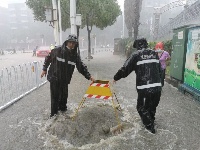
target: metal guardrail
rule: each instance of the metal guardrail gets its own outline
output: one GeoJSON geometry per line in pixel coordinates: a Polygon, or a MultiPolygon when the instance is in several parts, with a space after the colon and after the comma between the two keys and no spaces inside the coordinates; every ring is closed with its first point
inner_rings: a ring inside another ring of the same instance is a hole
{"type": "Polygon", "coordinates": [[[45,78],[41,79],[40,77],[40,73],[42,69],[43,62],[41,60],[40,62],[34,61],[35,62],[20,65],[16,66],[12,66],[9,68],[5,68],[0,71],[0,111],[8,107],[9,106],[34,90],[38,88],[42,85],[46,83],[46,79],[45,78]]]}
{"type": "MultiPolygon", "coordinates": [[[[0,70],[0,111],[8,107],[25,96],[41,86],[47,82],[46,78],[40,78],[40,74],[42,70],[43,65],[43,61],[35,61],[33,62],[15,66],[11,66],[11,67],[0,70]]],[[[82,58],[84,59],[87,55],[87,50],[82,50],[80,53],[82,58]]]]}
{"type": "MultiPolygon", "coordinates": [[[[41,78],[40,75],[43,65],[43,61],[35,61],[33,62],[15,66],[11,66],[11,67],[0,70],[0,111],[1,111],[8,107],[22,98],[47,82],[46,78],[41,78]]],[[[88,54],[88,50],[81,50],[80,53],[82,59],[86,58],[88,54]]],[[[109,51],[107,50],[97,50],[93,52],[96,53],[105,51],[109,51]]]]}

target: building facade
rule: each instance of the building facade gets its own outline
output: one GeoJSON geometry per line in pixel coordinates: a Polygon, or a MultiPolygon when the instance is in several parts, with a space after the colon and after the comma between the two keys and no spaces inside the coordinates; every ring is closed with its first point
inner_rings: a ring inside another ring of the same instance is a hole
{"type": "Polygon", "coordinates": [[[0,49],[5,48],[8,42],[8,33],[9,27],[8,23],[9,25],[8,18],[8,9],[3,7],[0,7],[0,19],[1,17],[0,26],[0,49]]]}
{"type": "Polygon", "coordinates": [[[33,12],[24,2],[22,3],[12,3],[8,4],[8,16],[9,36],[9,48],[13,48],[13,47],[18,50],[25,49],[31,50],[32,49],[36,46],[45,45],[50,45],[51,41],[55,41],[53,39],[53,28],[48,25],[47,23],[43,22],[35,21],[34,19],[33,12]]]}

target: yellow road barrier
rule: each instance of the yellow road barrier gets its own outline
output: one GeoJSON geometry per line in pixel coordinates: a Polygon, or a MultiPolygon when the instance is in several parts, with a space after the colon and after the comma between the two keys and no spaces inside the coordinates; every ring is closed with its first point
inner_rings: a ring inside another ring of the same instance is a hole
{"type": "Polygon", "coordinates": [[[121,123],[119,118],[118,111],[116,110],[121,110],[121,108],[118,100],[115,93],[111,90],[111,84],[110,86],[109,81],[97,80],[95,82],[91,83],[86,92],[84,96],[79,104],[77,109],[75,110],[75,114],[73,115],[72,120],[74,120],[77,115],[79,110],[83,105],[86,99],[86,98],[90,98],[106,100],[107,102],[107,100],[111,100],[115,113],[116,119],[118,123],[118,127],[119,125],[121,128],[121,123]],[[115,103],[114,98],[114,96],[117,101],[118,105],[118,107],[115,103]]]}

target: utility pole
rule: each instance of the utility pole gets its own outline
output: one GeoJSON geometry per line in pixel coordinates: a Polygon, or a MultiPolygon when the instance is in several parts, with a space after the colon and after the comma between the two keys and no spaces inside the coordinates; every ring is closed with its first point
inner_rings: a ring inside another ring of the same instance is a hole
{"type": "MultiPolygon", "coordinates": [[[[150,37],[154,36],[153,35],[153,18],[151,16],[150,21],[150,37]]],[[[150,39],[153,40],[153,39],[154,38],[150,39]]]]}
{"type": "Polygon", "coordinates": [[[61,3],[60,5],[61,1],[62,0],[58,0],[58,9],[59,21],[59,25],[60,39],[60,46],[62,43],[62,26],[61,13],[61,3]]]}
{"type": "Polygon", "coordinates": [[[57,4],[57,0],[52,0],[53,10],[53,20],[54,34],[55,42],[56,46],[59,45],[60,45],[59,34],[59,30],[58,19],[58,15],[57,11],[58,13],[57,4]]]}
{"type": "Polygon", "coordinates": [[[124,3],[123,5],[123,10],[122,15],[123,19],[123,23],[122,27],[123,25],[122,29],[123,27],[122,34],[122,38],[126,37],[125,36],[125,17],[124,12],[125,14],[124,9],[124,3]]]}
{"type": "Polygon", "coordinates": [[[123,32],[122,36],[124,39],[125,35],[125,22],[124,15],[124,11],[123,13],[123,32]]]}
{"type": "Polygon", "coordinates": [[[156,40],[158,36],[159,31],[159,27],[160,23],[161,13],[159,12],[155,12],[157,13],[154,13],[155,18],[154,25],[154,40],[156,40]]]}
{"type": "Polygon", "coordinates": [[[96,34],[95,36],[95,51],[96,49],[97,42],[96,39],[96,34]]]}
{"type": "Polygon", "coordinates": [[[75,34],[76,35],[77,34],[76,19],[76,0],[70,0],[70,16],[71,30],[71,34],[75,34]]]}

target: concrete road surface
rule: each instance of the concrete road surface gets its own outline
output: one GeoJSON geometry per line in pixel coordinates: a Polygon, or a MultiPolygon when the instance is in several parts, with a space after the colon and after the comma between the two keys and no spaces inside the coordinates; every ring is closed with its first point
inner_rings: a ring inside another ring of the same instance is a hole
{"type": "MultiPolygon", "coordinates": [[[[110,134],[102,135],[102,132],[96,132],[99,128],[97,127],[100,122],[105,121],[105,123],[114,121],[111,119],[103,120],[113,114],[107,109],[102,109],[104,112],[99,111],[105,106],[104,103],[105,103],[112,108],[109,102],[104,102],[101,100],[86,100],[85,106],[80,113],[78,121],[72,123],[70,119],[65,118],[66,114],[71,114],[75,109],[88,88],[90,81],[86,80],[82,75],[75,71],[69,88],[68,111],[64,114],[60,114],[56,117],[49,119],[50,109],[50,96],[49,83],[46,84],[22,99],[4,111],[0,112],[0,149],[3,150],[164,150],[168,149],[175,150],[200,150],[200,145],[199,141],[200,137],[200,103],[194,100],[191,96],[180,93],[177,89],[166,83],[163,89],[161,100],[156,113],[156,127],[157,133],[153,135],[147,132],[142,125],[140,118],[136,110],[136,105],[137,93],[135,89],[135,75],[133,71],[127,78],[118,81],[114,88],[122,108],[120,119],[122,123],[127,124],[123,132],[119,134],[110,134]],[[97,108],[96,103],[102,103],[101,107],[97,108]],[[75,130],[75,125],[80,130],[75,130]],[[71,139],[75,135],[76,140],[71,139]],[[79,131],[79,135],[75,134],[79,131]],[[80,120],[82,116],[84,119],[80,120]]],[[[125,58],[118,56],[113,56],[110,51],[95,53],[94,59],[89,61],[85,60],[84,63],[87,64],[89,70],[96,79],[105,80],[111,80],[119,68],[123,65],[125,58]]]]}

